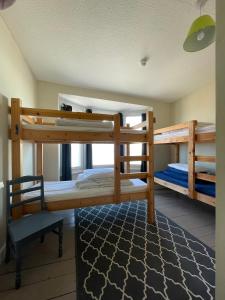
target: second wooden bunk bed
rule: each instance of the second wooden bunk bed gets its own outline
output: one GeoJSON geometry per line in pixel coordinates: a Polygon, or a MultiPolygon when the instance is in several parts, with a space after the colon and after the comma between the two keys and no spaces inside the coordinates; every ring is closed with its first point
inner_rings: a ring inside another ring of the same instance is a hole
{"type": "Polygon", "coordinates": [[[215,207],[215,197],[210,196],[196,191],[195,183],[197,178],[198,179],[209,182],[216,183],[216,176],[211,174],[203,173],[197,173],[195,169],[195,162],[214,163],[216,162],[216,157],[212,156],[196,155],[196,145],[200,143],[215,143],[216,137],[216,133],[212,131],[213,132],[205,132],[197,133],[198,123],[195,119],[191,121],[182,123],[160,129],[154,130],[154,137],[159,136],[162,138],[158,139],[154,138],[154,144],[157,145],[167,144],[168,145],[174,145],[175,149],[175,159],[177,163],[179,162],[180,144],[186,144],[188,149],[188,188],[183,187],[165,180],[155,177],[154,179],[155,183],[166,187],[188,196],[189,197],[194,200],[197,200],[208,204],[215,207]],[[173,136],[163,135],[165,134],[178,131],[178,130],[182,130],[186,132],[186,134],[178,136],[173,136]]]}
{"type": "MultiPolygon", "coordinates": [[[[9,110],[11,118],[11,128],[9,132],[10,139],[12,140],[12,179],[18,178],[22,176],[21,167],[21,145],[22,141],[28,141],[36,145],[36,165],[37,175],[43,175],[43,144],[60,144],[81,143],[85,144],[98,143],[110,143],[114,144],[114,193],[111,195],[65,200],[61,200],[46,202],[47,209],[52,211],[66,209],[107,204],[117,204],[124,201],[140,200],[147,199],[147,219],[149,223],[154,223],[154,182],[153,131],[153,122],[154,124],[153,112],[147,112],[146,116],[147,118],[145,123],[146,131],[132,133],[132,130],[143,127],[143,123],[132,128],[127,131],[120,127],[120,117],[118,113],[113,115],[62,111],[49,109],[42,109],[22,107],[20,99],[13,98],[9,110]],[[49,120],[49,118],[58,118],[103,121],[112,121],[114,125],[111,131],[107,132],[93,132],[65,130],[57,130],[57,126],[52,130],[48,130],[48,126],[53,124],[49,120]],[[145,191],[140,192],[121,193],[121,180],[126,179],[137,179],[147,179],[147,183],[145,191]],[[120,144],[146,143],[147,147],[147,155],[137,156],[130,156],[128,152],[125,156],[120,156],[120,144]],[[126,162],[128,166],[130,161],[147,161],[147,172],[130,173],[130,171],[122,174],[120,172],[120,162],[126,162]],[[23,125],[24,123],[31,125],[30,128],[23,125]]],[[[22,211],[15,207],[13,214],[16,219],[23,213],[31,213],[39,209],[38,203],[33,202],[32,204],[23,206],[22,211]]],[[[21,200],[21,193],[13,198],[13,203],[21,200]]],[[[16,186],[14,190],[19,190],[21,186],[16,186]]]]}

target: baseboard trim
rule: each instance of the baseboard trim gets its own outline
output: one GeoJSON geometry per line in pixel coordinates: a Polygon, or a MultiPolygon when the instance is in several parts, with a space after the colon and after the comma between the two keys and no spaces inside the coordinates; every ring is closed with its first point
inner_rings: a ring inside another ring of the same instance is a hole
{"type": "Polygon", "coordinates": [[[6,244],[4,244],[0,249],[0,264],[4,261],[5,257],[6,244]]]}

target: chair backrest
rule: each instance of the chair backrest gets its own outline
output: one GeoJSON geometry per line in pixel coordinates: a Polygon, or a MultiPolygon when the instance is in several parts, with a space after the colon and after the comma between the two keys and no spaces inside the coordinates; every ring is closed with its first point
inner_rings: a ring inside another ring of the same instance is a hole
{"type": "Polygon", "coordinates": [[[40,200],[42,210],[45,208],[44,203],[44,185],[43,176],[24,176],[16,179],[6,181],[7,204],[7,220],[8,222],[11,218],[12,214],[12,209],[32,202],[40,200]],[[16,203],[12,203],[11,198],[17,195],[23,195],[27,193],[33,192],[35,191],[39,191],[39,192],[38,196],[33,197],[28,195],[22,199],[16,203]],[[17,184],[17,186],[25,183],[30,183],[36,182],[35,186],[26,188],[23,188],[23,187],[19,189],[15,188],[17,184]]]}

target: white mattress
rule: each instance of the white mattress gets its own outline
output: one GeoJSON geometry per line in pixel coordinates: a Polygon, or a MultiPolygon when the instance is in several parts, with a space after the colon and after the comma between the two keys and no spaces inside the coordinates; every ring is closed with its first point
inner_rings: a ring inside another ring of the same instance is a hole
{"type": "MultiPolygon", "coordinates": [[[[75,181],[73,180],[71,181],[47,181],[44,183],[45,197],[45,201],[49,202],[53,201],[66,200],[83,198],[87,198],[101,196],[114,195],[114,188],[110,187],[100,188],[95,188],[82,190],[75,187],[75,181]]],[[[124,193],[145,192],[147,188],[147,184],[142,181],[143,180],[137,179],[131,179],[133,185],[129,186],[121,186],[121,193],[124,194],[124,193]]],[[[39,195],[39,191],[35,191],[26,194],[27,197],[34,197],[39,195]]]]}
{"type": "Polygon", "coordinates": [[[109,121],[99,121],[91,120],[73,119],[69,119],[57,118],[55,122],[56,125],[61,126],[76,126],[89,127],[91,126],[103,128],[113,128],[113,122],[109,121]]]}
{"type": "MultiPolygon", "coordinates": [[[[189,130],[187,129],[182,129],[178,130],[171,131],[164,133],[155,135],[154,138],[155,141],[159,141],[168,138],[175,137],[188,136],[189,132],[189,130]]],[[[196,128],[196,132],[197,134],[204,133],[216,132],[216,128],[215,124],[211,124],[206,126],[201,126],[201,125],[196,128]]]]}
{"type": "MultiPolygon", "coordinates": [[[[113,129],[111,128],[101,127],[103,128],[91,126],[90,127],[74,126],[66,126],[48,125],[42,125],[34,124],[36,125],[30,124],[23,124],[23,128],[28,129],[37,130],[56,131],[70,131],[89,132],[113,132],[113,129]]],[[[124,133],[130,133],[135,134],[146,133],[146,131],[145,130],[141,130],[127,129],[121,129],[121,132],[124,133]]]]}

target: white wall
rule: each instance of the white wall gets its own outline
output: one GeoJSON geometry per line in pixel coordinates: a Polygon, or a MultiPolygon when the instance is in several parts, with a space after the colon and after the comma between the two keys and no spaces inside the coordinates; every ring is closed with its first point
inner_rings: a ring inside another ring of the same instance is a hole
{"type": "MultiPolygon", "coordinates": [[[[47,82],[39,81],[38,84],[38,107],[43,108],[47,108],[58,109],[58,94],[67,94],[90,97],[100,99],[130,103],[144,105],[153,107],[155,116],[157,121],[154,128],[158,128],[168,126],[171,122],[171,118],[170,104],[151,100],[147,98],[134,97],[126,95],[95,90],[86,89],[75,87],[66,86],[47,82]]],[[[46,145],[44,148],[44,173],[45,179],[50,180],[57,180],[59,177],[59,147],[56,145],[46,145]]],[[[169,146],[157,146],[155,153],[155,165],[156,169],[163,169],[167,164],[169,160],[170,155],[169,146]]]]}
{"type": "MultiPolygon", "coordinates": [[[[0,69],[0,95],[1,93],[0,102],[0,146],[0,176],[4,181],[11,177],[11,169],[10,150],[8,150],[8,138],[7,134],[8,120],[8,115],[7,110],[11,97],[21,98],[24,106],[28,106],[31,107],[36,105],[37,84],[35,79],[12,36],[1,17],[0,18],[0,60],[1,64],[0,69]],[[8,153],[9,155],[9,161],[8,158],[8,153]]],[[[30,144],[24,143],[23,148],[23,174],[33,174],[33,148],[30,144]]],[[[5,199],[2,193],[0,195],[0,252],[4,245],[5,235],[5,199]]]]}
{"type": "MultiPolygon", "coordinates": [[[[0,59],[1,63],[0,76],[0,93],[9,99],[9,105],[11,97],[21,98],[23,106],[33,107],[36,105],[37,85],[36,81],[26,62],[19,49],[15,41],[10,32],[6,26],[2,18],[0,16],[0,59]]],[[[32,146],[24,143],[23,148],[24,157],[23,162],[24,160],[23,170],[24,174],[31,174],[33,171],[32,146]]]]}
{"type": "MultiPolygon", "coordinates": [[[[0,184],[5,182],[8,178],[8,143],[6,142],[8,139],[8,124],[7,120],[8,116],[8,100],[1,95],[0,96],[0,184]]],[[[6,220],[5,218],[6,214],[6,210],[5,191],[0,186],[0,263],[1,261],[1,257],[4,252],[5,244],[5,224],[6,220]]]]}
{"type": "Polygon", "coordinates": [[[217,39],[216,62],[216,79],[217,81],[216,86],[217,98],[216,102],[217,108],[216,106],[217,134],[217,196],[216,219],[216,300],[224,300],[225,298],[225,228],[225,190],[224,186],[225,162],[225,1],[221,0],[217,0],[217,39]]]}
{"type": "MultiPolygon", "coordinates": [[[[171,117],[174,124],[178,123],[192,120],[196,120],[199,122],[204,122],[215,123],[216,119],[216,95],[215,82],[211,82],[206,85],[200,88],[189,95],[171,104],[171,117]]],[[[216,155],[216,148],[215,144],[201,144],[197,145],[196,150],[196,155],[216,155]]],[[[187,161],[187,145],[181,145],[180,157],[180,161],[186,163],[187,161]]],[[[215,164],[207,164],[209,168],[215,169],[215,164]]]]}
{"type": "Polygon", "coordinates": [[[193,120],[197,120],[200,122],[208,122],[215,123],[216,117],[216,105],[215,82],[211,82],[206,85],[202,87],[183,98],[176,101],[172,103],[172,118],[174,123],[177,123],[185,121],[193,120]]]}

